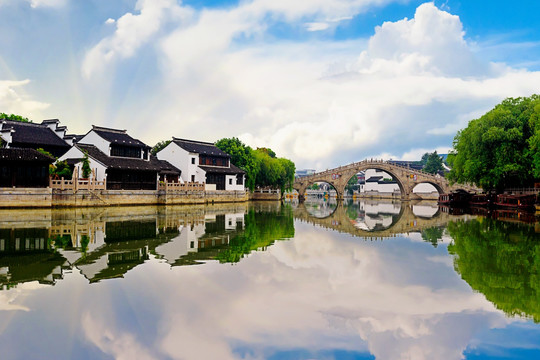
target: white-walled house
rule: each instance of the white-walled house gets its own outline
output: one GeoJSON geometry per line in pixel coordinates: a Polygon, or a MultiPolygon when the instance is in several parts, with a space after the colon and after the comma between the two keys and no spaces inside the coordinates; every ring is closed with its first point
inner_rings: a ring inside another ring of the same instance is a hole
{"type": "Polygon", "coordinates": [[[129,136],[125,130],[119,130],[94,126],[91,130],[85,135],[69,150],[59,158],[60,162],[66,160],[69,165],[78,169],[78,177],[82,178],[82,163],[84,156],[88,155],[90,167],[94,172],[95,180],[102,181],[106,179],[106,185],[108,190],[156,190],[160,173],[165,171],[170,176],[175,174],[177,180],[181,172],[169,164],[150,155],[150,147],[140,141],[129,136]]]}
{"type": "Polygon", "coordinates": [[[383,171],[375,169],[369,169],[365,171],[365,184],[361,191],[362,192],[370,192],[377,191],[381,193],[391,193],[399,191],[399,187],[395,181],[393,181],[391,175],[390,175],[383,171]]]}
{"type": "Polygon", "coordinates": [[[235,190],[241,191],[245,190],[245,172],[230,162],[230,155],[217,148],[213,143],[175,138],[173,138],[171,142],[157,154],[158,159],[165,160],[180,170],[181,170],[181,182],[192,182],[205,183],[207,189],[226,190],[232,191],[235,190]]]}

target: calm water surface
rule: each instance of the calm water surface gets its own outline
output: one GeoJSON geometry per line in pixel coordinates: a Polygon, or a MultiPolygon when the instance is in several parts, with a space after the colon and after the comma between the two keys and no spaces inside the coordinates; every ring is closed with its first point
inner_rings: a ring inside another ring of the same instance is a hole
{"type": "Polygon", "coordinates": [[[451,215],[431,203],[358,202],[346,204],[307,201],[304,205],[271,203],[190,207],[150,207],[53,210],[0,210],[0,359],[463,359],[540,359],[540,226],[528,217],[529,224],[472,215],[451,215]]]}

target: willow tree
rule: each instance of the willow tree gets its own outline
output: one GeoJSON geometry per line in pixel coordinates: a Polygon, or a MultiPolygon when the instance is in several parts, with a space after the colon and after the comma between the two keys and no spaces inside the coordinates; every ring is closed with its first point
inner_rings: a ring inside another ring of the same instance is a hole
{"type": "Polygon", "coordinates": [[[525,187],[532,186],[540,177],[540,157],[539,153],[540,143],[540,95],[534,95],[526,98],[508,98],[478,119],[470,121],[466,128],[458,132],[454,139],[453,148],[448,157],[448,161],[452,169],[448,176],[450,181],[461,183],[473,183],[487,190],[495,189],[500,190],[511,187],[525,187]]]}

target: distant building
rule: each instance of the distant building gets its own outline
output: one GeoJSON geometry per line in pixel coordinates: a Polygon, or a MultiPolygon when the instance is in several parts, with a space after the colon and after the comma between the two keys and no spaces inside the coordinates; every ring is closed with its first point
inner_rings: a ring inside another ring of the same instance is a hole
{"type": "Polygon", "coordinates": [[[295,177],[303,177],[315,174],[316,171],[313,169],[303,169],[301,170],[296,170],[295,177]]]}
{"type": "Polygon", "coordinates": [[[224,152],[212,143],[192,140],[182,139],[173,137],[172,142],[156,154],[160,160],[166,160],[177,168],[181,170],[181,182],[196,182],[214,185],[216,190],[238,190],[243,191],[245,188],[245,172],[230,162],[230,155],[224,152]]]}
{"type": "Polygon", "coordinates": [[[66,126],[59,126],[59,120],[45,120],[40,124],[27,122],[23,122],[0,119],[0,136],[2,140],[2,147],[7,148],[16,148],[37,149],[41,148],[56,157],[59,157],[69,150],[72,143],[73,135],[66,135],[66,126]]]}

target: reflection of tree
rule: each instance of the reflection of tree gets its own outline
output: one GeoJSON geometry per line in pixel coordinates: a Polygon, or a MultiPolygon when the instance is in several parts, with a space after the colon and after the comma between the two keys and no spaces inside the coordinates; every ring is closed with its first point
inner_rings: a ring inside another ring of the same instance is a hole
{"type": "Polygon", "coordinates": [[[275,240],[290,238],[294,236],[294,231],[293,214],[290,208],[283,207],[279,210],[274,212],[259,212],[251,209],[245,216],[245,231],[237,236],[234,237],[230,240],[228,249],[218,253],[216,258],[222,263],[227,262],[239,262],[241,258],[255,250],[259,249],[263,249],[273,244],[275,240]]]}
{"type": "Polygon", "coordinates": [[[448,230],[453,239],[453,243],[449,247],[449,252],[455,256],[454,263],[455,268],[472,288],[483,293],[489,301],[493,302],[495,306],[510,315],[519,315],[533,318],[535,322],[540,322],[540,236],[534,232],[534,228],[520,224],[500,222],[489,219],[484,219],[465,222],[449,222],[448,230]]]}
{"type": "Polygon", "coordinates": [[[442,239],[444,228],[436,227],[432,227],[426,229],[422,231],[421,235],[423,240],[427,242],[430,242],[435,248],[438,246],[438,242],[442,239]]]}

